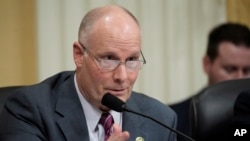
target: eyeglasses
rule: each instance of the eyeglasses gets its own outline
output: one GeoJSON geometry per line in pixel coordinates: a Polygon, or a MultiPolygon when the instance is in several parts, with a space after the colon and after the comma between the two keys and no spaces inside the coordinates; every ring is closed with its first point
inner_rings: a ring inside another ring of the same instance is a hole
{"type": "Polygon", "coordinates": [[[125,64],[125,67],[129,70],[133,71],[138,70],[142,68],[145,63],[146,65],[146,61],[143,54],[141,50],[140,51],[141,55],[143,60],[130,60],[123,62],[122,62],[118,60],[101,59],[97,57],[92,53],[85,47],[81,44],[82,48],[86,50],[88,54],[92,56],[96,61],[98,66],[99,66],[100,69],[107,70],[112,70],[116,69],[119,65],[124,64],[125,64]]]}

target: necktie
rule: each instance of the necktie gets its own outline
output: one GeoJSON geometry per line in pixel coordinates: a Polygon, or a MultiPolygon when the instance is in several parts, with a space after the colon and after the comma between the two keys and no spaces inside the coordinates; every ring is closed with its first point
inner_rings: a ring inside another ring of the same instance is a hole
{"type": "Polygon", "coordinates": [[[114,122],[112,115],[109,113],[103,113],[100,119],[99,123],[103,126],[105,133],[105,137],[104,141],[106,141],[111,134],[112,132],[112,126],[114,122]]]}

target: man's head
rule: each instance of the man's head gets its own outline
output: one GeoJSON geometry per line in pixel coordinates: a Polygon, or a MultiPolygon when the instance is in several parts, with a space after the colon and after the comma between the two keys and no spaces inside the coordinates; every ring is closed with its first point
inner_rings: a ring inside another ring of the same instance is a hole
{"type": "Polygon", "coordinates": [[[141,32],[137,21],[134,16],[122,7],[110,5],[98,8],[92,10],[86,14],[81,23],[79,30],[79,41],[74,43],[74,60],[77,68],[76,69],[77,83],[80,90],[83,95],[91,104],[100,109],[108,110],[101,106],[101,100],[103,95],[108,92],[118,97],[125,102],[130,97],[133,86],[137,78],[138,73],[144,62],[140,61],[142,56],[141,51],[141,32]]]}
{"type": "Polygon", "coordinates": [[[227,23],[218,26],[211,31],[208,38],[208,44],[206,54],[203,59],[203,67],[208,77],[208,85],[227,80],[243,78],[250,77],[250,33],[249,29],[245,26],[240,24],[232,23],[227,23]]]}

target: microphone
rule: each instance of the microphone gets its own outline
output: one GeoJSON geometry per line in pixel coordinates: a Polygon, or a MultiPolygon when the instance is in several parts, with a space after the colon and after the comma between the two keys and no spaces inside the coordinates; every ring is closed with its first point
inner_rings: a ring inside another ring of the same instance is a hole
{"type": "Polygon", "coordinates": [[[103,97],[101,102],[102,104],[103,105],[109,108],[118,112],[124,112],[122,111],[128,112],[139,115],[146,118],[150,119],[155,122],[166,128],[167,128],[172,131],[182,136],[191,141],[195,141],[195,140],[191,138],[177,130],[175,130],[175,129],[168,126],[155,119],[151,117],[137,112],[132,110],[128,109],[125,103],[121,100],[115,96],[109,93],[105,93],[103,97]]]}

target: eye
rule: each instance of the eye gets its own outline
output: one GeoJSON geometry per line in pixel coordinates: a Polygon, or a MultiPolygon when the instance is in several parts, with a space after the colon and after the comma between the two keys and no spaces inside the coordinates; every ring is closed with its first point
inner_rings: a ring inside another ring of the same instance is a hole
{"type": "Polygon", "coordinates": [[[107,56],[103,56],[102,59],[109,60],[115,60],[115,57],[112,55],[105,55],[107,56]]]}
{"type": "Polygon", "coordinates": [[[249,75],[250,73],[250,68],[244,68],[243,71],[245,75],[249,75]]]}
{"type": "Polygon", "coordinates": [[[232,73],[234,72],[238,69],[236,67],[232,66],[226,66],[223,68],[227,71],[225,72],[232,73]]]}
{"type": "Polygon", "coordinates": [[[126,60],[128,61],[135,61],[139,59],[139,57],[135,56],[133,57],[131,57],[126,60]]]}

